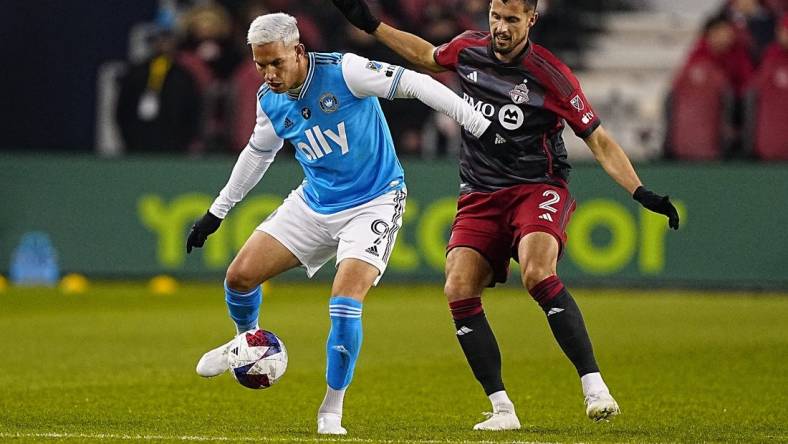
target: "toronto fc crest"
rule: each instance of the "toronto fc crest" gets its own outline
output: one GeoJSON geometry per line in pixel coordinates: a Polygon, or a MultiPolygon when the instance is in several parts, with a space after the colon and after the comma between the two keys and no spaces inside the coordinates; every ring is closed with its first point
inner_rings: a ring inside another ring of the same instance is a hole
{"type": "Polygon", "coordinates": [[[526,84],[528,79],[524,79],[522,83],[515,86],[509,93],[512,100],[515,104],[521,104],[529,102],[529,90],[526,84]]]}

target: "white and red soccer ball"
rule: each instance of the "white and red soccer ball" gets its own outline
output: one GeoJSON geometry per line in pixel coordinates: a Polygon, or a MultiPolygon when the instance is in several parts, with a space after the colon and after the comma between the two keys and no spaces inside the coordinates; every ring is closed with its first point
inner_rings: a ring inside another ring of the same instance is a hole
{"type": "Polygon", "coordinates": [[[229,349],[228,360],[231,372],[236,380],[243,386],[253,389],[264,389],[275,383],[284,373],[287,367],[288,360],[286,348],[281,340],[274,333],[261,329],[248,331],[238,335],[229,349]]]}

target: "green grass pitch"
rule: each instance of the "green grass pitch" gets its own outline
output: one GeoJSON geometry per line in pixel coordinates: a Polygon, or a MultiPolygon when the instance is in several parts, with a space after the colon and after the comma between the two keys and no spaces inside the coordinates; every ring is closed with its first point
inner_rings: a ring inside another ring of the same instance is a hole
{"type": "Polygon", "coordinates": [[[489,405],[461,355],[440,286],[399,286],[385,282],[368,296],[364,311],[364,342],[355,378],[344,403],[347,438],[322,438],[315,434],[315,416],[324,392],[324,346],[329,323],[327,311],[328,284],[275,284],[263,302],[262,326],[277,333],[289,347],[289,369],[281,381],[268,390],[254,391],[241,387],[228,374],[206,381],[193,372],[200,354],[228,340],[232,330],[219,284],[183,285],[174,296],[152,295],[143,284],[95,284],[86,294],[66,295],[54,289],[37,290],[12,288],[0,294],[0,442],[347,442],[358,443],[395,442],[437,443],[480,442],[788,442],[788,297],[784,295],[719,294],[698,292],[573,290],[585,316],[602,370],[624,413],[609,423],[593,423],[585,418],[578,378],[552,338],[543,314],[526,293],[514,288],[492,289],[485,298],[485,308],[502,348],[505,382],[523,423],[521,431],[501,433],[471,431],[489,405]]]}

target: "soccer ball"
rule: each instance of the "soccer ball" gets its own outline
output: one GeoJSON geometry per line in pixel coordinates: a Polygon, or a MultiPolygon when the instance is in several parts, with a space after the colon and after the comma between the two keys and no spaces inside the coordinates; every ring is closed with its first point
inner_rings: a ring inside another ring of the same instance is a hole
{"type": "Polygon", "coordinates": [[[286,370],[288,361],[287,352],[283,343],[274,333],[260,329],[245,332],[237,336],[229,348],[228,359],[229,365],[234,377],[241,385],[253,389],[265,389],[279,380],[286,370]]]}

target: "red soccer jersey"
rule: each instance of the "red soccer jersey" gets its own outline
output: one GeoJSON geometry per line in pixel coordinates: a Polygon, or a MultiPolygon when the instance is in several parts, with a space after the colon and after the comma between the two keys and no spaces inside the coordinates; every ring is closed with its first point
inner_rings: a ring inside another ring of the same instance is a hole
{"type": "Polygon", "coordinates": [[[486,147],[467,131],[463,131],[460,161],[461,193],[478,191],[489,192],[524,183],[559,183],[568,179],[570,167],[561,133],[565,120],[579,137],[586,138],[600,125],[600,121],[581,89],[579,83],[569,68],[542,46],[529,42],[523,52],[510,63],[501,62],[493,53],[489,32],[467,31],[435,50],[434,59],[440,65],[459,74],[464,100],[491,120],[496,118],[508,132],[507,136],[517,143],[518,149],[512,152],[501,152],[492,147],[486,147]]]}

